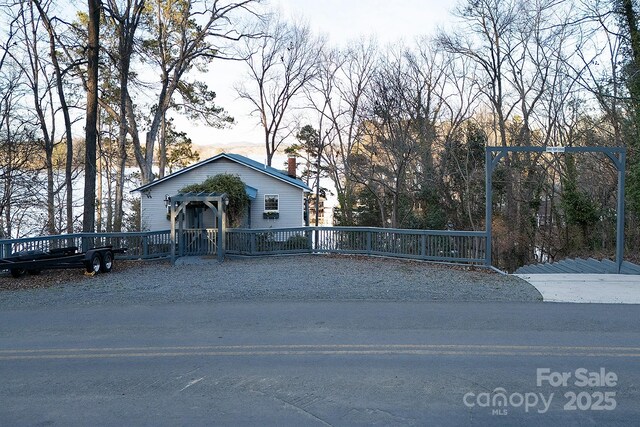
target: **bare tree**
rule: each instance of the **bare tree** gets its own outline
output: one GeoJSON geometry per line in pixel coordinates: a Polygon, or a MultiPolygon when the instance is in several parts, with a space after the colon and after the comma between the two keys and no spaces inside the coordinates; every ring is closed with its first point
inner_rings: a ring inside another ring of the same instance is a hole
{"type": "MultiPolygon", "coordinates": [[[[478,228],[478,220],[484,213],[484,147],[486,143],[486,134],[482,126],[477,123],[481,121],[481,114],[476,113],[480,105],[481,94],[476,76],[478,64],[466,57],[457,57],[447,54],[443,60],[444,74],[444,89],[440,111],[440,121],[436,124],[438,137],[434,143],[439,145],[436,151],[442,153],[434,158],[436,173],[434,187],[439,189],[438,198],[432,198],[443,204],[447,211],[448,221],[452,221],[459,228],[470,228],[474,230],[478,228]]],[[[435,221],[431,220],[426,225],[432,226],[435,221]]],[[[432,206],[432,213],[438,207],[432,206]]]]}
{"type": "Polygon", "coordinates": [[[265,20],[260,30],[265,35],[261,38],[247,39],[241,53],[248,67],[249,85],[238,85],[237,90],[240,97],[249,101],[253,109],[252,113],[259,117],[263,132],[267,164],[271,166],[273,157],[285,139],[295,131],[289,120],[292,108],[296,98],[317,74],[323,42],[312,34],[309,26],[305,24],[283,22],[279,16],[275,15],[265,20]]]}
{"type": "Polygon", "coordinates": [[[16,13],[21,49],[12,50],[7,53],[23,71],[22,75],[31,92],[34,115],[34,120],[39,127],[44,155],[44,167],[46,175],[46,193],[47,209],[46,230],[47,234],[56,234],[54,197],[56,193],[54,171],[54,150],[56,143],[56,131],[55,108],[53,101],[53,92],[55,84],[51,78],[50,65],[45,60],[41,46],[43,42],[41,34],[42,21],[32,3],[18,3],[16,13]]]}
{"type": "Polygon", "coordinates": [[[110,54],[113,62],[118,70],[119,112],[118,157],[116,179],[113,230],[118,232],[122,230],[125,171],[127,160],[127,134],[129,130],[127,119],[127,103],[129,98],[129,81],[131,58],[133,54],[136,32],[144,10],[145,0],[128,1],[123,5],[119,5],[117,0],[107,0],[105,11],[114,30],[117,40],[117,51],[110,54]]]}
{"type": "Polygon", "coordinates": [[[365,130],[362,124],[364,117],[365,94],[369,89],[378,58],[377,45],[373,40],[366,41],[362,40],[341,51],[336,49],[324,51],[317,76],[312,82],[308,97],[317,113],[321,116],[323,127],[320,138],[326,139],[326,147],[322,149],[323,160],[326,164],[327,172],[335,187],[340,208],[340,224],[350,225],[354,223],[353,211],[355,203],[355,183],[352,178],[355,166],[353,160],[356,144],[362,137],[365,130]]]}
{"type": "Polygon", "coordinates": [[[500,145],[506,146],[508,141],[507,130],[507,121],[515,105],[514,101],[509,102],[506,87],[506,64],[512,53],[513,46],[507,43],[510,38],[520,12],[519,7],[521,3],[517,0],[485,0],[473,1],[469,0],[461,3],[456,11],[456,15],[462,19],[463,28],[458,32],[451,34],[440,34],[437,39],[438,45],[449,52],[470,58],[479,65],[484,74],[476,74],[483,79],[479,83],[496,116],[497,140],[500,145]]]}
{"type": "Polygon", "coordinates": [[[144,43],[144,59],[158,68],[160,76],[159,89],[157,96],[157,103],[150,108],[151,121],[143,146],[138,133],[139,126],[137,122],[133,100],[129,96],[127,111],[135,156],[141,171],[143,184],[153,180],[154,175],[152,170],[157,137],[167,112],[174,104],[174,97],[184,86],[186,74],[195,67],[203,71],[208,63],[215,58],[228,58],[222,48],[230,42],[235,42],[249,36],[240,30],[238,21],[245,14],[254,14],[250,7],[258,0],[247,0],[235,2],[208,2],[192,0],[184,1],[171,0],[167,1],[154,0],[151,4],[156,13],[148,15],[149,20],[146,24],[148,36],[144,43]]]}
{"type": "Polygon", "coordinates": [[[360,166],[354,174],[354,179],[369,189],[370,193],[376,196],[380,210],[381,222],[394,228],[404,226],[408,218],[414,215],[414,194],[422,184],[428,187],[433,171],[432,148],[436,135],[435,122],[439,119],[443,96],[444,71],[442,56],[423,50],[421,55],[403,48],[391,52],[383,59],[372,79],[372,83],[367,94],[367,117],[364,123],[365,137],[359,141],[356,149],[360,166]]]}
{"type": "MultiPolygon", "coordinates": [[[[43,185],[38,168],[29,167],[40,154],[38,145],[33,144],[37,130],[30,121],[24,107],[25,101],[31,90],[24,84],[23,71],[14,61],[8,60],[7,50],[13,47],[13,35],[9,34],[7,41],[3,43],[0,61],[0,183],[0,238],[14,238],[36,233],[43,233],[42,222],[35,217],[34,202],[39,199],[38,189],[43,185]],[[29,221],[22,221],[27,217],[29,221]],[[27,227],[23,227],[23,222],[27,227]]],[[[14,29],[12,24],[9,28],[14,29]]]]}
{"type": "Polygon", "coordinates": [[[60,109],[63,115],[66,145],[65,174],[66,202],[66,233],[72,233],[73,231],[73,156],[73,146],[72,121],[64,88],[65,71],[62,67],[59,60],[58,45],[58,37],[53,23],[53,19],[49,15],[50,1],[43,2],[38,0],[33,0],[33,3],[36,7],[49,36],[49,53],[55,74],[56,87],[60,104],[60,109]]]}
{"type": "Polygon", "coordinates": [[[83,218],[83,231],[92,233],[95,229],[96,181],[96,166],[98,99],[99,78],[98,73],[99,68],[100,24],[102,5],[101,0],[88,0],[88,22],[87,55],[87,92],[85,138],[85,175],[83,205],[84,203],[83,218]]]}

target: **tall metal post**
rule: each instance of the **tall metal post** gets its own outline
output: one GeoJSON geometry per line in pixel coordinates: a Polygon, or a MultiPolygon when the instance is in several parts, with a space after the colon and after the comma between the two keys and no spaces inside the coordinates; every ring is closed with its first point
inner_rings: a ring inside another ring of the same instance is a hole
{"type": "Polygon", "coordinates": [[[486,205],[485,210],[485,229],[486,233],[485,242],[485,266],[490,267],[492,264],[492,254],[491,256],[492,246],[491,240],[492,236],[492,226],[491,222],[492,210],[492,186],[493,158],[492,151],[489,147],[485,147],[485,201],[486,205]]]}
{"type": "Polygon", "coordinates": [[[617,217],[616,249],[616,261],[618,274],[620,274],[623,260],[624,240],[625,194],[625,175],[626,155],[625,151],[620,151],[619,164],[616,165],[618,170],[618,184],[617,217]]]}

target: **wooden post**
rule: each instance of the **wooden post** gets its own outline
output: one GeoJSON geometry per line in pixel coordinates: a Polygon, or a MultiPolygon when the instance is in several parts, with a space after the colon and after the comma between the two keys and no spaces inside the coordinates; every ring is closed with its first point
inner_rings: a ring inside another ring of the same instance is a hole
{"type": "Polygon", "coordinates": [[[149,236],[148,234],[144,234],[142,237],[143,241],[142,240],[143,251],[142,255],[143,259],[147,258],[149,254],[149,241],[148,243],[149,236]]]}
{"type": "Polygon", "coordinates": [[[184,229],[183,225],[184,215],[183,210],[184,212],[184,207],[187,202],[183,202],[179,207],[177,215],[179,223],[178,226],[178,256],[184,256],[184,229]]]}
{"type": "Polygon", "coordinates": [[[175,228],[176,213],[175,206],[176,202],[172,201],[170,203],[170,215],[171,229],[170,238],[171,260],[172,264],[175,264],[176,256],[176,226],[175,228]]]}
{"type": "Polygon", "coordinates": [[[218,261],[223,263],[226,249],[225,245],[226,237],[226,202],[228,196],[224,195],[219,198],[218,206],[219,204],[218,213],[218,261]]]}
{"type": "Polygon", "coordinates": [[[309,250],[309,253],[313,253],[314,252],[313,247],[313,234],[312,230],[307,229],[305,232],[306,233],[308,250],[309,250]]]}

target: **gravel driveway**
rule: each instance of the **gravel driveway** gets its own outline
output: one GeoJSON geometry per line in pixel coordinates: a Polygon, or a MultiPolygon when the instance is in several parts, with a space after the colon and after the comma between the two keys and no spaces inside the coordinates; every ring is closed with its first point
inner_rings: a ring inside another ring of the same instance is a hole
{"type": "Polygon", "coordinates": [[[164,261],[132,262],[116,262],[113,272],[92,277],[83,276],[81,270],[44,272],[39,276],[14,279],[3,273],[0,277],[0,310],[54,305],[161,304],[175,302],[204,302],[282,300],[300,301],[325,300],[447,301],[541,301],[542,297],[536,289],[517,277],[505,276],[483,269],[469,270],[465,268],[444,266],[421,262],[357,256],[303,255],[259,258],[229,258],[222,263],[206,258],[182,258],[175,267],[164,261]]]}

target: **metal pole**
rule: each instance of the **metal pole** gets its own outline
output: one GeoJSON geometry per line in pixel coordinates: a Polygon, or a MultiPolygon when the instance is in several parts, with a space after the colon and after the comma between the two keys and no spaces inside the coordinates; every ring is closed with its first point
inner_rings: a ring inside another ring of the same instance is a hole
{"type": "Polygon", "coordinates": [[[621,153],[620,151],[619,164],[617,165],[618,171],[618,183],[617,218],[616,249],[616,261],[618,274],[620,275],[623,261],[624,241],[625,198],[625,176],[626,154],[623,150],[621,153]]]}
{"type": "Polygon", "coordinates": [[[491,256],[492,246],[491,242],[492,234],[492,189],[492,174],[493,170],[492,159],[492,151],[489,147],[485,147],[485,204],[486,202],[485,211],[485,229],[486,233],[485,242],[485,266],[490,267],[492,264],[492,254],[491,256]]]}

